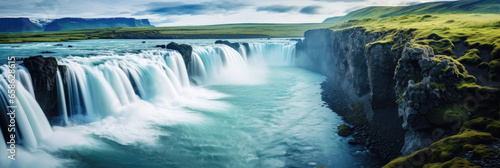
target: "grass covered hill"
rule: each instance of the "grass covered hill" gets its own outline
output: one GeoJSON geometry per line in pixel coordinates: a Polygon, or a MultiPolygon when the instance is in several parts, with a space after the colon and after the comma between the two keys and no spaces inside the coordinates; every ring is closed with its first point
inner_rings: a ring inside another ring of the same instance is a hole
{"type": "Polygon", "coordinates": [[[337,23],[355,19],[376,18],[382,18],[395,16],[408,15],[438,14],[468,14],[472,13],[485,14],[500,14],[500,0],[460,0],[458,1],[449,1],[437,2],[423,3],[414,5],[406,6],[377,6],[369,7],[361,9],[351,12],[345,16],[328,18],[323,23],[337,23]]]}

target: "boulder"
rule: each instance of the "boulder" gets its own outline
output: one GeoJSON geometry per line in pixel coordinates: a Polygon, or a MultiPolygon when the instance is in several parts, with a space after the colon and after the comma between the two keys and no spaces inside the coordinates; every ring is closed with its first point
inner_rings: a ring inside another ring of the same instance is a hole
{"type": "Polygon", "coordinates": [[[154,47],[159,48],[166,48],[166,45],[157,45],[154,47]]]}
{"type": "Polygon", "coordinates": [[[215,41],[215,44],[224,44],[236,50],[237,52],[240,47],[240,44],[238,43],[232,43],[228,41],[224,40],[219,40],[215,41]]]}
{"type": "Polygon", "coordinates": [[[353,129],[345,124],[341,124],[343,125],[338,126],[338,135],[345,137],[349,136],[353,133],[353,129]]]}
{"type": "Polygon", "coordinates": [[[170,42],[166,47],[168,49],[170,49],[178,51],[182,56],[187,68],[188,63],[191,61],[191,57],[192,51],[193,50],[192,46],[185,44],[180,44],[180,45],[174,42],[170,42]]]}
{"type": "Polygon", "coordinates": [[[35,94],[35,98],[46,115],[50,122],[51,118],[59,116],[59,112],[57,103],[57,92],[56,79],[58,64],[56,58],[52,57],[33,56],[28,58],[23,59],[23,64],[29,72],[31,76],[32,81],[35,94]]]}

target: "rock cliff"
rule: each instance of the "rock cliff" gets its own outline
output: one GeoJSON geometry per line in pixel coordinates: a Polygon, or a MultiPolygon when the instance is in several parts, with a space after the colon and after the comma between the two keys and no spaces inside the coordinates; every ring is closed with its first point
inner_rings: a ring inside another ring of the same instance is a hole
{"type": "MultiPolygon", "coordinates": [[[[381,154],[383,158],[390,159],[399,155],[399,151],[402,147],[404,131],[401,126],[402,122],[398,116],[394,87],[396,83],[393,79],[394,75],[394,70],[401,55],[402,48],[392,50],[393,44],[373,43],[384,34],[380,33],[368,33],[362,28],[354,28],[337,31],[325,29],[310,30],[306,32],[304,41],[297,44],[297,65],[321,73],[328,77],[326,82],[322,85],[324,90],[322,96],[332,110],[340,114],[348,122],[354,125],[358,133],[354,135],[358,142],[381,154]]],[[[396,42],[401,45],[404,41],[402,36],[396,42]]]]}
{"type": "MultiPolygon", "coordinates": [[[[408,156],[416,151],[427,147],[439,140],[458,134],[465,122],[478,116],[486,116],[496,118],[498,107],[491,105],[498,103],[498,89],[480,85],[490,83],[478,82],[475,76],[469,74],[467,67],[472,67],[462,65],[460,59],[450,53],[438,51],[437,55],[430,46],[409,43],[420,40],[415,38],[414,29],[394,30],[387,32],[368,31],[360,27],[343,29],[322,29],[310,30],[306,32],[304,41],[297,43],[297,65],[318,72],[327,76],[327,80],[322,84],[323,91],[322,96],[332,110],[340,115],[355,128],[354,138],[356,142],[366,147],[382,157],[384,163],[401,155],[408,156]]],[[[462,46],[457,41],[457,47],[451,49],[470,48],[469,53],[489,53],[484,47],[462,46]]],[[[482,71],[471,71],[476,74],[482,71]]]]}
{"type": "Polygon", "coordinates": [[[36,56],[23,59],[23,64],[27,69],[30,73],[32,81],[36,99],[39,104],[44,112],[51,123],[58,123],[54,119],[60,115],[58,107],[58,102],[53,100],[57,100],[57,93],[56,78],[58,65],[57,60],[53,57],[49,57],[36,56]]]}

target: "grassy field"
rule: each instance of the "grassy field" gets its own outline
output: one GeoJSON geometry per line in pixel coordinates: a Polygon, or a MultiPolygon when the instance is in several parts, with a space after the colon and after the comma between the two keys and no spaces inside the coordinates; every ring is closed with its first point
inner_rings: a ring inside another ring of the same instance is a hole
{"type": "MultiPolygon", "coordinates": [[[[396,40],[396,35],[405,32],[409,35],[415,36],[411,41],[419,44],[430,45],[434,49],[437,54],[441,54],[450,55],[453,47],[453,42],[458,42],[463,41],[470,46],[477,46],[484,45],[492,47],[498,51],[500,48],[500,14],[446,14],[442,15],[410,15],[390,17],[389,18],[371,19],[353,20],[334,25],[330,29],[338,30],[355,27],[361,27],[367,29],[367,32],[372,33],[379,32],[385,35],[373,43],[388,43],[396,40]]],[[[496,53],[491,54],[495,55],[496,53]]]]}
{"type": "Polygon", "coordinates": [[[498,0],[461,0],[457,1],[452,1],[434,2],[424,3],[406,6],[374,6],[361,9],[351,12],[344,16],[328,18],[323,22],[337,23],[355,19],[376,18],[382,18],[395,16],[408,15],[414,15],[437,14],[468,14],[472,13],[485,14],[500,14],[500,3],[498,3],[498,0]]]}
{"type": "Polygon", "coordinates": [[[320,28],[326,28],[331,26],[331,24],[317,23],[311,23],[307,24],[234,24],[220,25],[198,26],[161,27],[138,27],[116,28],[110,28],[96,29],[52,32],[14,33],[0,33],[0,43],[11,43],[34,42],[57,42],[71,40],[102,39],[116,38],[117,35],[122,34],[167,34],[182,35],[186,34],[193,35],[219,34],[226,35],[259,35],[273,37],[302,37],[306,30],[320,28]]]}

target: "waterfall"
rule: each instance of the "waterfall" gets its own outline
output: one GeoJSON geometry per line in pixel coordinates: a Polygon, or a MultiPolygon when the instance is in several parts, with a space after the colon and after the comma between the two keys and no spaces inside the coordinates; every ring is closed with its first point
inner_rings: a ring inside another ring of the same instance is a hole
{"type": "MultiPolygon", "coordinates": [[[[22,143],[26,148],[31,149],[36,149],[39,142],[40,142],[51,134],[52,130],[48,121],[45,115],[33,96],[33,92],[26,90],[24,85],[28,85],[28,88],[33,88],[32,84],[27,82],[20,84],[16,84],[16,95],[17,99],[15,104],[17,105],[15,118],[17,124],[16,137],[22,137],[22,143]]],[[[2,77],[0,77],[0,88],[3,99],[6,100],[8,92],[7,72],[8,68],[6,64],[0,67],[0,71],[2,72],[2,77]]],[[[21,81],[32,81],[25,78],[30,78],[30,75],[27,73],[25,68],[19,65],[16,71],[17,82],[21,83],[21,81]]],[[[7,116],[3,116],[0,119],[6,123],[11,118],[7,118],[7,116]]],[[[5,131],[6,125],[2,125],[3,132],[5,131]]],[[[2,105],[8,105],[5,101],[2,105]]],[[[2,107],[7,109],[7,106],[2,107]]]]}
{"type": "Polygon", "coordinates": [[[294,65],[295,63],[295,51],[296,53],[295,44],[297,42],[290,42],[288,43],[249,43],[249,49],[250,53],[249,57],[255,57],[261,60],[264,60],[268,65],[275,66],[287,66],[294,65]]]}
{"type": "Polygon", "coordinates": [[[67,74],[65,74],[68,88],[69,101],[68,106],[70,116],[79,115],[85,115],[84,122],[88,122],[100,119],[118,112],[119,108],[137,100],[142,99],[148,101],[153,101],[159,99],[172,99],[177,97],[180,90],[184,87],[189,87],[189,80],[183,58],[178,52],[170,51],[148,51],[137,54],[131,54],[124,56],[97,56],[89,58],[76,57],[60,59],[60,64],[68,67],[67,74]]]}
{"type": "Polygon", "coordinates": [[[203,83],[211,82],[209,80],[217,79],[222,77],[224,71],[229,71],[235,73],[243,74],[248,72],[247,66],[247,62],[244,56],[237,51],[230,47],[226,45],[215,44],[217,45],[201,46],[194,46],[193,49],[192,60],[190,63],[192,78],[199,80],[203,83]]]}
{"type": "Polygon", "coordinates": [[[62,113],[62,125],[68,125],[68,118],[65,96],[66,98],[63,84],[60,72],[61,71],[57,70],[56,84],[57,88],[58,100],[59,107],[58,107],[60,112],[62,113]]]}
{"type": "MultiPolygon", "coordinates": [[[[190,63],[186,64],[181,54],[177,51],[160,49],[146,50],[136,53],[127,53],[123,55],[111,54],[87,57],[66,57],[57,59],[59,66],[65,66],[65,71],[57,70],[56,83],[58,108],[61,115],[61,125],[67,126],[83,124],[99,120],[120,113],[121,109],[136,101],[160,102],[166,102],[177,99],[185,88],[191,87],[192,84],[199,85],[208,84],[219,79],[232,80],[236,76],[244,79],[250,71],[248,65],[252,57],[264,60],[269,65],[277,66],[293,65],[295,50],[295,46],[293,42],[287,43],[250,43],[247,49],[243,44],[236,50],[228,46],[220,44],[204,45],[194,45],[190,63]]],[[[51,135],[52,129],[44,113],[36,100],[31,76],[27,69],[21,65],[17,65],[16,78],[18,83],[16,92],[18,108],[16,117],[18,130],[16,136],[22,145],[29,149],[36,149],[45,138],[51,135]]],[[[2,130],[2,138],[7,138],[6,127],[9,119],[7,115],[8,97],[7,65],[2,65],[0,69],[0,113],[0,126],[2,130]]],[[[4,143],[0,143],[0,150],[4,150],[8,147],[4,143]]]]}

